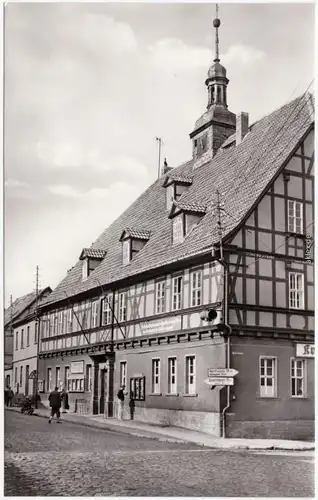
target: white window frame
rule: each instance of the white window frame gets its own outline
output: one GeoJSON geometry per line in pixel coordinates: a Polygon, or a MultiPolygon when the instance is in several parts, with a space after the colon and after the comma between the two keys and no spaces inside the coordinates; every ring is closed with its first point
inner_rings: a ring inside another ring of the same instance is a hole
{"type": "Polygon", "coordinates": [[[91,322],[92,328],[96,328],[97,327],[98,319],[98,301],[96,300],[92,302],[92,317],[91,322]]]}
{"type": "Polygon", "coordinates": [[[172,310],[174,311],[182,309],[183,293],[183,276],[176,276],[172,278],[172,310]],[[176,288],[177,286],[178,280],[182,280],[181,281],[180,291],[178,292],[176,288]]]}
{"type": "Polygon", "coordinates": [[[47,378],[48,376],[47,383],[47,392],[51,392],[52,390],[52,369],[53,368],[49,367],[47,369],[47,378]]]}
{"type": "Polygon", "coordinates": [[[87,279],[88,277],[88,258],[84,258],[82,261],[82,279],[83,281],[87,279]]]}
{"type": "Polygon", "coordinates": [[[131,258],[131,243],[130,239],[129,239],[122,241],[122,259],[123,265],[127,265],[130,262],[131,258]]]}
{"type": "Polygon", "coordinates": [[[304,274],[300,272],[289,272],[288,280],[289,292],[289,309],[304,309],[304,274]],[[300,280],[300,286],[298,285],[300,280]]]}
{"type": "Polygon", "coordinates": [[[17,329],[16,333],[15,342],[15,349],[16,351],[19,350],[19,333],[17,329]]]}
{"type": "Polygon", "coordinates": [[[73,310],[71,307],[68,311],[67,318],[67,333],[72,333],[73,329],[73,310]]]}
{"type": "Polygon", "coordinates": [[[191,305],[192,307],[196,306],[200,306],[202,303],[202,271],[200,270],[196,270],[198,271],[193,271],[190,275],[190,285],[191,301],[191,305]]]}
{"type": "Polygon", "coordinates": [[[160,363],[160,358],[152,358],[152,394],[160,394],[160,363]]]}
{"type": "Polygon", "coordinates": [[[20,345],[20,349],[24,349],[24,329],[21,329],[21,334],[20,345]]]}
{"type": "Polygon", "coordinates": [[[171,183],[170,185],[166,187],[166,207],[167,209],[171,209],[172,206],[175,198],[175,188],[174,183],[171,183]]]}
{"type": "Polygon", "coordinates": [[[120,362],[120,375],[119,373],[120,379],[120,386],[126,385],[124,386],[127,387],[127,361],[125,360],[121,361],[120,362]]]}
{"type": "Polygon", "coordinates": [[[303,232],[303,203],[295,200],[288,200],[288,232],[296,233],[298,234],[302,234],[303,232]]]}
{"type": "Polygon", "coordinates": [[[177,358],[174,356],[170,357],[168,357],[168,394],[177,394],[177,358]],[[172,382],[173,376],[174,378],[174,382],[172,382]]]}
{"type": "Polygon", "coordinates": [[[185,394],[189,395],[193,395],[196,394],[196,359],[195,355],[191,354],[185,356],[185,394]],[[191,381],[192,378],[192,383],[191,381]]]}
{"type": "Polygon", "coordinates": [[[56,366],[55,373],[55,383],[56,381],[55,386],[57,386],[59,391],[60,388],[61,378],[61,368],[58,366],[56,366]]]}
{"type": "Polygon", "coordinates": [[[165,296],[166,284],[165,280],[161,280],[163,281],[156,282],[156,298],[155,300],[156,314],[160,314],[165,312],[165,296]]]}
{"type": "Polygon", "coordinates": [[[110,301],[114,300],[113,299],[113,295],[112,294],[108,294],[107,297],[104,298],[103,303],[103,325],[108,325],[112,323],[112,313],[110,305],[110,301]]]}
{"type": "Polygon", "coordinates": [[[87,364],[86,367],[86,388],[85,388],[87,392],[92,392],[93,386],[93,382],[92,384],[93,379],[92,366],[92,364],[87,364]]]}
{"type": "Polygon", "coordinates": [[[259,356],[259,389],[261,398],[277,398],[277,357],[271,356],[259,356]],[[269,362],[272,361],[272,375],[268,374],[269,362]],[[272,385],[268,385],[267,381],[271,379],[272,381],[272,385]],[[264,373],[262,373],[262,361],[264,361],[263,366],[264,364],[264,373]],[[261,383],[262,379],[264,379],[265,383],[263,386],[261,383]]]}
{"type": "Polygon", "coordinates": [[[172,236],[173,244],[183,243],[184,239],[184,227],[183,214],[181,214],[177,216],[172,220],[172,236]]]}
{"type": "Polygon", "coordinates": [[[58,334],[63,334],[64,332],[64,321],[63,323],[64,317],[64,311],[59,311],[58,316],[58,334]]]}
{"type": "Polygon", "coordinates": [[[66,365],[64,369],[64,379],[65,389],[68,393],[70,391],[71,387],[70,370],[70,366],[66,365]]]}
{"type": "Polygon", "coordinates": [[[127,321],[127,294],[126,292],[122,292],[120,293],[119,294],[119,298],[118,302],[119,314],[118,313],[119,322],[123,322],[127,321]]]}
{"type": "Polygon", "coordinates": [[[292,398],[301,399],[306,398],[307,384],[306,385],[307,377],[307,364],[305,359],[292,357],[290,360],[290,394],[292,398]],[[293,380],[295,380],[295,385],[297,388],[297,381],[301,379],[301,384],[302,394],[293,394],[293,380]],[[301,375],[298,374],[298,364],[300,365],[301,371],[301,375]]]}

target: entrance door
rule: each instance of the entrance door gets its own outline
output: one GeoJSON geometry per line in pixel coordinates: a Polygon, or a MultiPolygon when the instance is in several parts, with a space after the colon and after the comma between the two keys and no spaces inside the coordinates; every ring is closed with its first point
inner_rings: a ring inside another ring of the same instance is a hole
{"type": "Polygon", "coordinates": [[[107,397],[107,369],[102,369],[100,373],[100,406],[99,411],[100,415],[105,413],[107,397]]]}

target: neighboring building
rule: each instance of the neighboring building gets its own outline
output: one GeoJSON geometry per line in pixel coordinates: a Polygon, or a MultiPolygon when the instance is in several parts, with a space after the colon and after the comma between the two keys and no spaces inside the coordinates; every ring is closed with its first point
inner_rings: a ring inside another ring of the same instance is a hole
{"type": "MultiPolygon", "coordinates": [[[[227,109],[227,72],[219,62],[217,42],[215,60],[208,73],[208,110],[197,120],[192,134],[193,158],[179,167],[165,172],[96,241],[90,249],[83,249],[76,264],[52,293],[41,309],[40,373],[46,396],[57,382],[62,382],[69,392],[71,408],[75,408],[76,400],[86,400],[92,413],[105,413],[108,417],[115,416],[117,390],[124,383],[135,400],[135,419],[200,429],[219,437],[225,413],[226,436],[243,437],[312,438],[314,430],[314,392],[313,257],[311,249],[313,233],[313,208],[314,120],[313,97],[307,93],[249,126],[247,113],[236,116],[227,109]],[[231,388],[222,387],[220,378],[213,382],[209,370],[227,367],[239,371],[231,388]],[[210,322],[202,319],[210,309],[216,311],[210,322]]],[[[217,30],[220,24],[218,19],[213,22],[217,30]]]]}
{"type": "Polygon", "coordinates": [[[52,291],[49,286],[38,293],[37,300],[35,293],[29,294],[28,306],[12,321],[13,337],[13,363],[11,380],[14,392],[26,395],[34,395],[36,392],[36,376],[38,348],[38,331],[36,319],[36,307],[41,305],[42,301],[47,298],[52,291]]]}

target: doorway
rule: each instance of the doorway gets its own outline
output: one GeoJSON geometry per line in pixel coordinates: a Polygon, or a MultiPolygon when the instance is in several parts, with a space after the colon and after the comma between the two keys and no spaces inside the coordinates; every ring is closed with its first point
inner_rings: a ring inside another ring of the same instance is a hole
{"type": "Polygon", "coordinates": [[[100,415],[105,413],[107,397],[107,391],[108,383],[107,385],[108,379],[108,373],[107,368],[105,368],[100,370],[100,392],[99,411],[100,415]]]}

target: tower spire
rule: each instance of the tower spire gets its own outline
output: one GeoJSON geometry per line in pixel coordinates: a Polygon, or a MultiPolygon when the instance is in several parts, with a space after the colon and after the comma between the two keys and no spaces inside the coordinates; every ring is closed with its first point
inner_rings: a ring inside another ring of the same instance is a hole
{"type": "Polygon", "coordinates": [[[215,35],[215,57],[214,62],[220,62],[219,53],[219,41],[218,28],[219,28],[221,23],[219,17],[218,18],[218,13],[219,7],[217,3],[216,5],[216,16],[214,20],[213,21],[213,25],[216,30],[215,35]]]}

